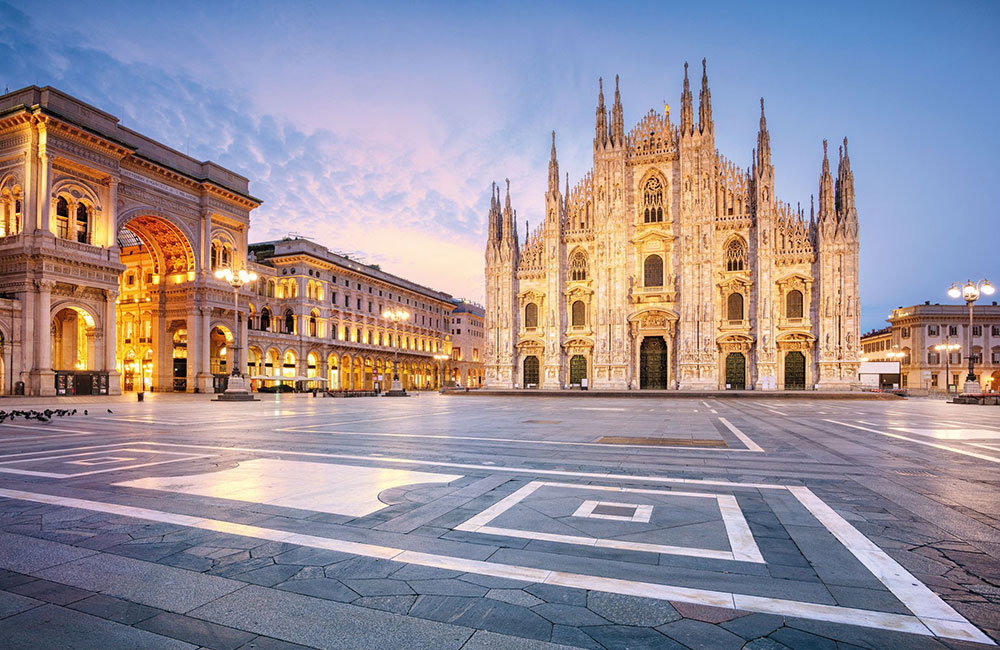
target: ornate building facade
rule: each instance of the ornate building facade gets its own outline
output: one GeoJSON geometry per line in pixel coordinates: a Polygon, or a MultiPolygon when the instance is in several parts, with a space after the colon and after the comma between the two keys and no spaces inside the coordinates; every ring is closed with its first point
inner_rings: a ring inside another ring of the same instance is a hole
{"type": "Polygon", "coordinates": [[[486,253],[486,387],[562,388],[586,383],[594,389],[847,389],[856,383],[859,362],[858,221],[846,137],[841,148],[836,178],[831,172],[824,140],[818,198],[807,219],[802,209],[777,200],[769,134],[762,106],[752,168],[743,170],[716,151],[709,84],[704,66],[696,122],[686,63],[679,126],[671,123],[669,112],[650,111],[626,134],[617,77],[613,106],[607,111],[601,86],[597,107],[592,169],[572,188],[562,190],[553,132],[544,222],[519,241],[508,181],[505,198],[494,185],[489,214],[486,253]]]}
{"type": "Polygon", "coordinates": [[[447,320],[452,298],[300,239],[254,245],[248,259],[248,233],[251,211],[262,203],[249,194],[249,180],[212,162],[198,161],[121,125],[117,118],[53,88],[32,86],[0,96],[0,394],[54,395],[115,394],[124,391],[210,392],[223,389],[237,348],[240,366],[262,386],[295,377],[313,378],[313,386],[361,390],[388,383],[392,361],[398,356],[403,384],[411,389],[437,386],[440,369],[433,354],[450,354],[447,320]],[[213,274],[222,267],[254,269],[261,279],[240,289],[234,306],[234,289],[213,274]],[[398,327],[381,317],[383,306],[405,308],[411,319],[398,327]]]}

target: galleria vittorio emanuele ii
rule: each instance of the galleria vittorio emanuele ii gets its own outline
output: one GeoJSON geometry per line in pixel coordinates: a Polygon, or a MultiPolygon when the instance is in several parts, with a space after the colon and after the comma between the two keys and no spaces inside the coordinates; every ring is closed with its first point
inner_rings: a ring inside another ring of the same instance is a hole
{"type": "Polygon", "coordinates": [[[238,351],[246,351],[238,368],[258,386],[279,383],[332,389],[371,390],[387,387],[395,360],[404,388],[437,388],[451,347],[447,319],[454,305],[450,296],[339,255],[314,242],[298,238],[248,245],[250,214],[261,202],[248,193],[249,179],[213,163],[198,161],[121,125],[115,117],[52,88],[30,87],[0,96],[0,356],[2,393],[37,395],[116,394],[123,391],[218,392],[226,387],[238,351]],[[239,317],[234,313],[234,288],[213,274],[223,268],[254,272],[258,278],[238,291],[239,317]],[[384,310],[398,307],[409,315],[405,324],[384,319],[384,310]]]}
{"type": "Polygon", "coordinates": [[[803,389],[842,390],[856,383],[859,363],[858,219],[846,137],[839,149],[836,176],[831,171],[826,142],[817,143],[818,197],[807,209],[778,200],[763,98],[752,168],[741,169],[717,150],[708,78],[704,62],[696,116],[686,65],[678,125],[668,112],[649,111],[630,131],[626,131],[617,76],[611,110],[606,109],[603,84],[598,93],[592,169],[573,186],[561,184],[554,132],[543,222],[520,238],[508,186],[505,198],[496,190],[489,210],[486,252],[486,386],[497,388],[679,389],[684,390],[803,389]]]}

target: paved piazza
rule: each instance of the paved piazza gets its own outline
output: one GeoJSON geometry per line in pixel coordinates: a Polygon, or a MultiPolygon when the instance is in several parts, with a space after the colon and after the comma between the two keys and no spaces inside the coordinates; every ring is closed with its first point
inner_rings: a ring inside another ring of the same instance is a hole
{"type": "Polygon", "coordinates": [[[968,648],[993,646],[1000,629],[1000,410],[931,400],[883,401],[736,399],[506,397],[423,394],[405,399],[266,396],[256,403],[216,403],[208,396],[151,395],[144,404],[118,399],[73,403],[80,413],[45,423],[17,420],[0,425],[0,648],[390,649],[657,648],[781,650],[785,648],[968,648]]]}

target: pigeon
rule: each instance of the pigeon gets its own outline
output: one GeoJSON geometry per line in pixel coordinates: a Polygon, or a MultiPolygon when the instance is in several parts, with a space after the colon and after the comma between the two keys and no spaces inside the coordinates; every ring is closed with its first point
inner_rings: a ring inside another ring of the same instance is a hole
{"type": "Polygon", "coordinates": [[[111,414],[113,413],[111,409],[107,409],[107,413],[111,414]]]}
{"type": "Polygon", "coordinates": [[[84,415],[89,415],[88,410],[85,409],[84,411],[84,415]]]}

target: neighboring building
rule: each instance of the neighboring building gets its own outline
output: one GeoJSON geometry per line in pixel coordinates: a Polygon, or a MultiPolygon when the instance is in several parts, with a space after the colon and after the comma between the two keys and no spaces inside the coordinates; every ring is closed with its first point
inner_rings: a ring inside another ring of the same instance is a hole
{"type": "Polygon", "coordinates": [[[475,388],[482,386],[484,376],[485,338],[484,321],[485,309],[480,305],[466,301],[456,301],[450,317],[450,332],[452,339],[451,360],[449,364],[450,382],[457,386],[475,388]]]}
{"type": "MultiPolygon", "coordinates": [[[[901,353],[901,385],[905,388],[944,392],[949,384],[961,391],[968,373],[969,339],[968,306],[932,304],[928,303],[894,309],[888,319],[889,327],[866,335],[862,340],[866,360],[877,361],[893,359],[885,353],[901,353]],[[958,349],[950,352],[934,348],[943,344],[959,345],[958,349]]],[[[972,341],[971,351],[975,358],[975,377],[983,390],[1000,390],[1000,307],[995,300],[990,304],[976,303],[973,312],[972,341]]]]}
{"type": "Polygon", "coordinates": [[[50,87],[32,86],[0,96],[0,277],[3,393],[23,391],[31,395],[120,393],[121,387],[208,391],[213,386],[210,343],[219,327],[230,333],[234,319],[232,288],[212,277],[210,250],[231,260],[244,259],[250,211],[261,203],[248,193],[248,179],[210,162],[198,161],[120,125],[117,118],[50,87]]]}
{"type": "MultiPolygon", "coordinates": [[[[335,253],[312,241],[297,238],[250,244],[251,268],[260,276],[251,288],[248,374],[252,377],[315,377],[327,380],[308,383],[317,387],[327,386],[332,390],[358,390],[389,389],[394,359],[398,354],[400,379],[405,390],[438,388],[442,368],[433,356],[451,352],[448,318],[453,306],[452,297],[335,253]],[[409,319],[397,325],[383,317],[383,310],[401,308],[410,314],[409,319]]],[[[274,383],[270,380],[257,379],[255,385],[274,383]]]]}
{"type": "Polygon", "coordinates": [[[560,388],[588,381],[590,388],[769,389],[847,389],[857,384],[859,358],[858,229],[853,177],[844,139],[835,179],[824,151],[819,182],[818,212],[815,216],[776,199],[769,134],[762,108],[752,170],[741,170],[716,151],[708,77],[703,73],[697,124],[685,67],[679,127],[653,109],[626,135],[618,86],[609,116],[601,90],[597,107],[592,170],[572,189],[561,190],[554,133],[543,222],[520,242],[508,187],[503,203],[498,190],[491,196],[486,253],[486,386],[508,388],[523,387],[560,388]]]}
{"type": "Polygon", "coordinates": [[[255,245],[256,261],[247,261],[250,212],[262,202],[249,194],[249,180],[211,162],[200,162],[120,125],[117,118],[50,87],[31,87],[0,96],[0,394],[22,391],[29,395],[108,394],[139,390],[205,392],[224,388],[237,340],[251,376],[322,377],[333,388],[371,388],[380,374],[388,385],[394,353],[398,351],[404,385],[411,388],[436,387],[439,375],[432,355],[451,353],[446,320],[452,306],[451,297],[335,254],[310,241],[294,240],[255,245]],[[233,288],[213,275],[218,268],[246,266],[262,276],[255,286],[244,286],[239,294],[240,325],[235,325],[233,288]],[[409,311],[412,317],[397,330],[380,316],[382,308],[393,305],[409,311]],[[245,315],[250,314],[249,347],[245,315]]]}

